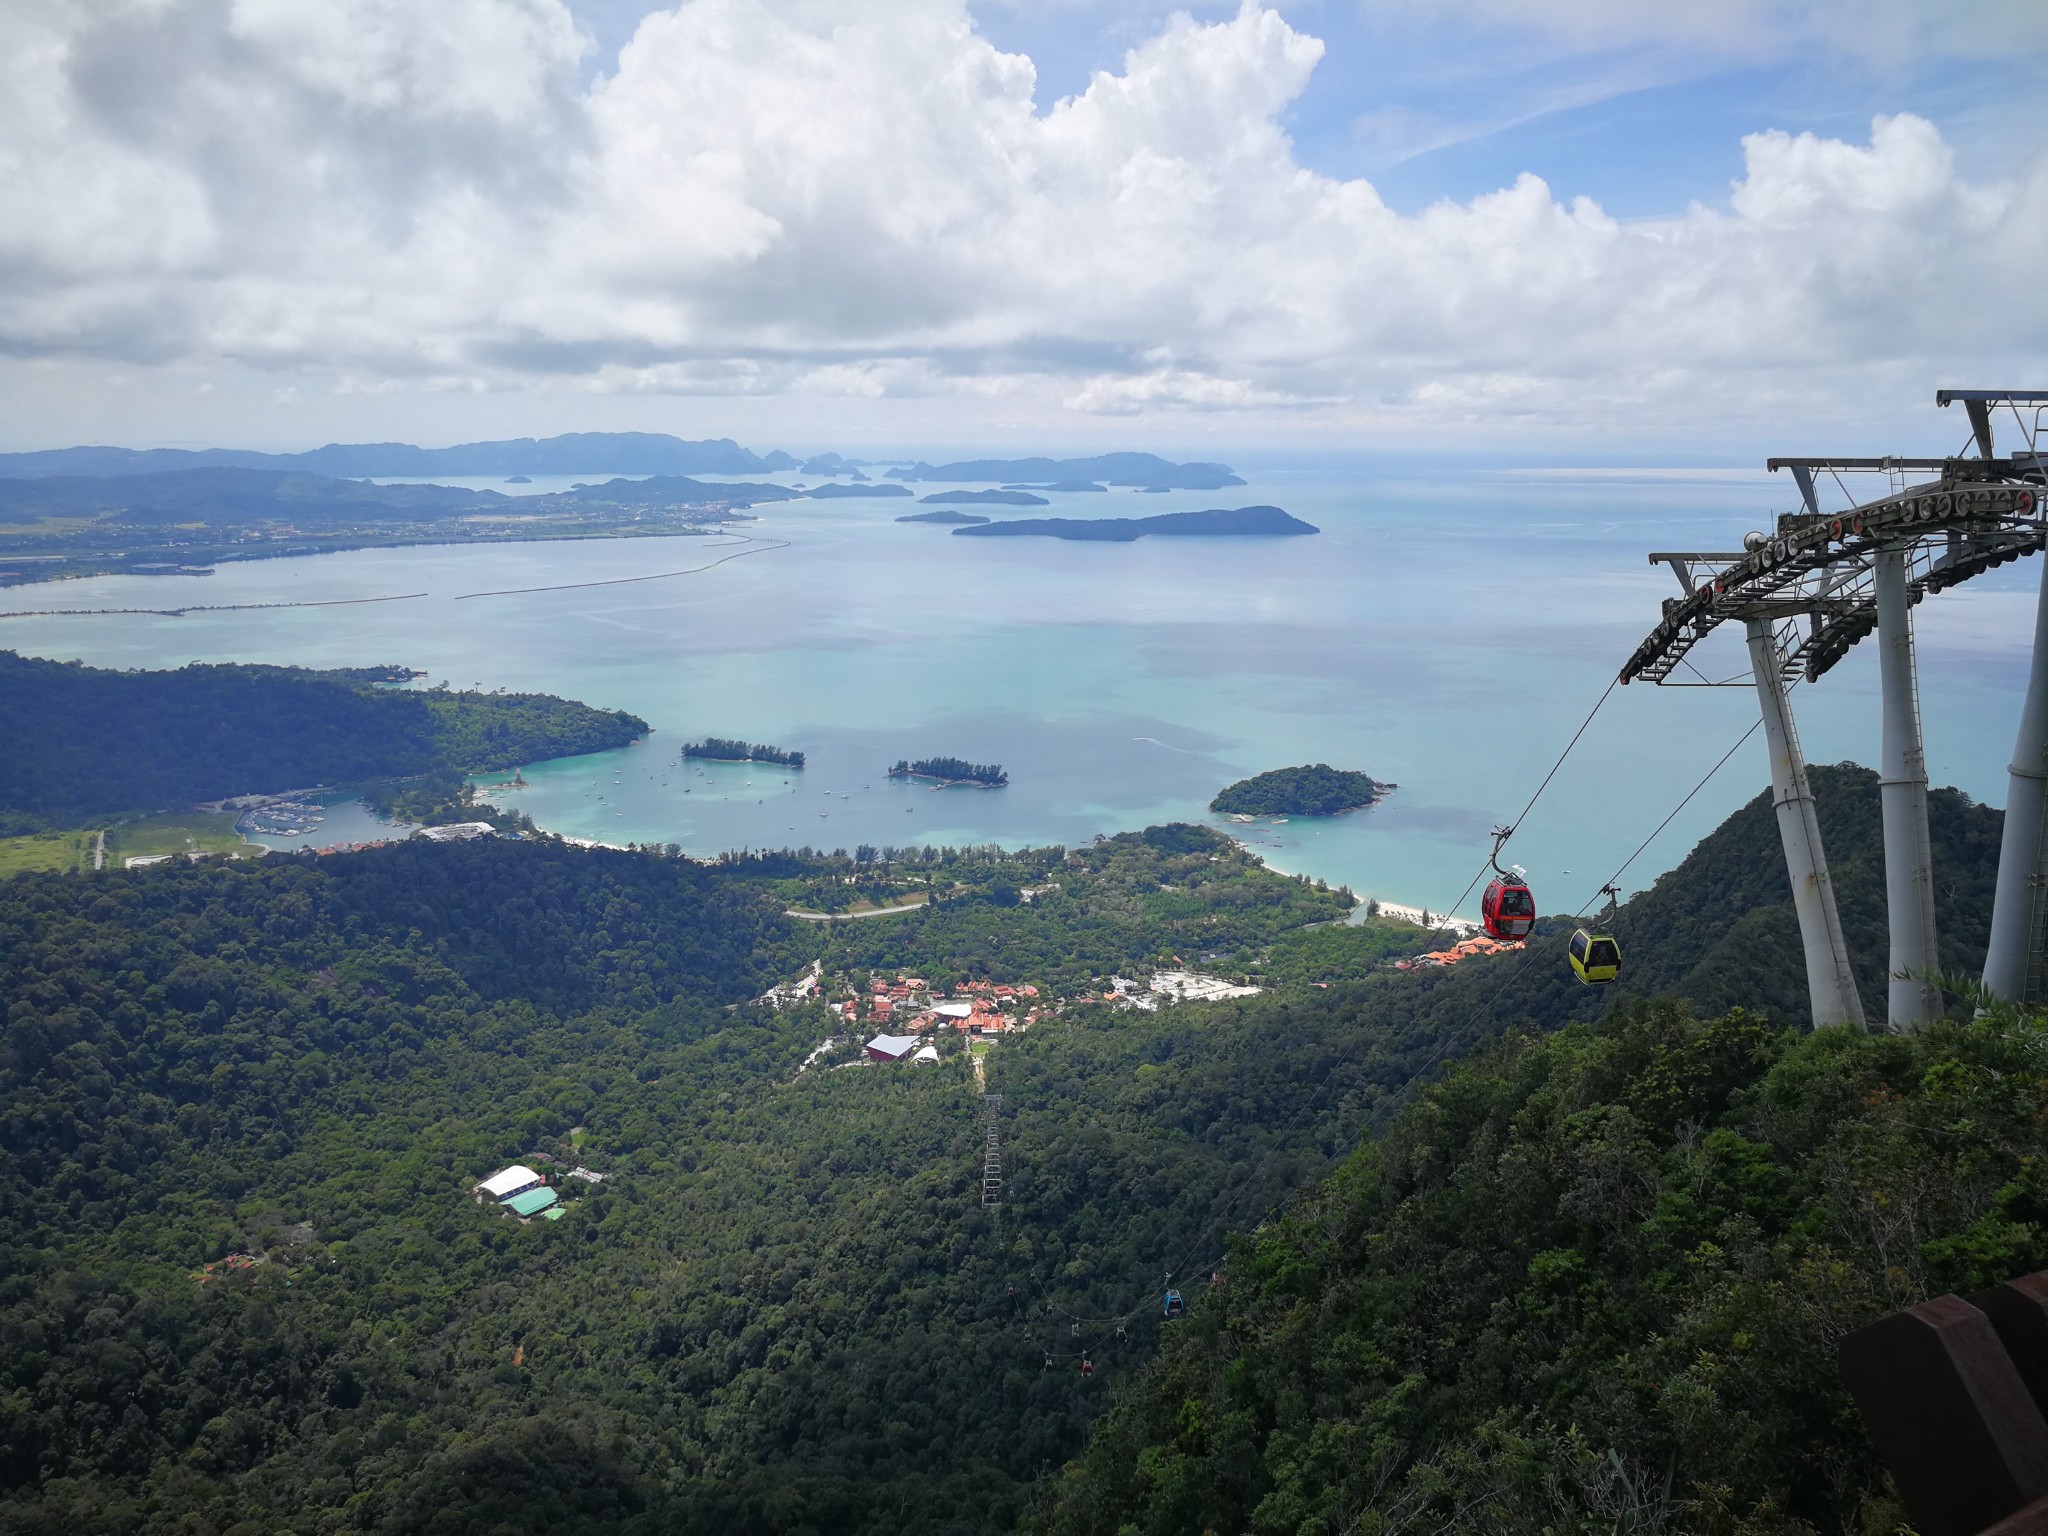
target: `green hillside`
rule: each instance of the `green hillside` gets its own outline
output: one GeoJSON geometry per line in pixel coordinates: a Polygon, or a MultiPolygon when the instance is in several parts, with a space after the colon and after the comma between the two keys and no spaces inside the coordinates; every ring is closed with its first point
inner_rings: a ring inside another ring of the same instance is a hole
{"type": "Polygon", "coordinates": [[[545,695],[398,690],[370,680],[388,670],[324,672],[265,666],[195,664],[169,672],[122,672],[31,658],[0,650],[0,835],[79,825],[96,816],[174,809],[235,795],[442,773],[482,771],[621,746],[647,732],[647,723],[622,711],[601,710],[545,695]]]}
{"type": "MultiPolygon", "coordinates": [[[[1553,931],[1531,949],[1431,973],[1363,968],[1404,941],[1393,928],[1321,929],[1349,900],[1262,870],[1212,832],[1164,826],[1075,851],[767,855],[714,865],[537,840],[398,845],[336,858],[16,878],[0,885],[0,985],[10,1016],[0,1067],[0,1338],[0,1531],[875,1532],[1357,1529],[1365,1502],[1449,1529],[1581,1529],[1642,1506],[1640,1529],[1883,1529],[1882,1485],[1824,1362],[1840,1327],[1962,1277],[2035,1264],[2038,1043],[2027,1029],[1974,1025],[1921,1042],[1797,1035],[1804,983],[1771,960],[1784,893],[1769,814],[1751,806],[1621,914],[1632,991],[1687,988],[1710,1000],[1700,1016],[1575,987],[1553,931]],[[1004,1151],[1004,1203],[980,1204],[985,1119],[969,1052],[942,1030],[936,1066],[861,1065],[846,1025],[814,1001],[777,1010],[749,1001],[819,961],[835,998],[909,971],[947,981],[1036,982],[1049,1015],[980,1055],[1004,1151]],[[1109,977],[1201,955],[1281,982],[1262,997],[1141,1011],[1100,1002],[1109,977]],[[925,882],[934,905],[906,916],[828,927],[782,916],[795,891],[837,884],[851,864],[896,887],[925,882]],[[467,1194],[495,1166],[551,1155],[567,1215],[524,1227],[467,1194]],[[1155,1367],[1167,1272],[1195,1303],[1155,1367]],[[575,1161],[610,1175],[596,1188],[559,1177],[575,1161]],[[1404,1114],[1435,1074],[1481,1053],[1404,1114]],[[1756,1013],[1711,1017],[1746,988],[1756,1013]]],[[[1980,942],[1997,813],[1937,795],[1942,918],[1961,957],[1980,942]]],[[[1815,774],[1852,933],[1879,911],[1872,776],[1849,768],[1815,774]]]]}
{"type": "Polygon", "coordinates": [[[1704,1021],[1669,1004],[1499,1047],[1457,1070],[1278,1223],[1234,1245],[1227,1287],[1176,1327],[1161,1367],[1119,1403],[1032,1529],[1060,1533],[1377,1530],[1402,1527],[1495,1531],[1896,1532],[1902,1517],[1835,1374],[1835,1342],[1849,1330],[1937,1293],[1977,1289],[2048,1265],[2048,1184],[2043,1181],[2041,1117],[2048,1104],[2048,1028],[2004,1015],[1907,1039],[1833,1031],[1802,1036],[1739,1009],[1704,1021]]]}

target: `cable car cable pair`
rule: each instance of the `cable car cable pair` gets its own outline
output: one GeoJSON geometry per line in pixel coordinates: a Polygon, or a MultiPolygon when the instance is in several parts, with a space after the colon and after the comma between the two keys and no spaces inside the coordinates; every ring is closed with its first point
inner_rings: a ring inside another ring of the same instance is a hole
{"type": "MultiPolygon", "coordinates": [[[[1618,899],[1618,881],[1623,873],[1671,823],[1761,726],[1759,721],[1754,723],[1715,763],[1678,804],[1638,846],[1599,893],[1609,897],[1606,911],[1602,913],[1602,924],[1610,920],[1618,899]]],[[[1527,893],[1526,880],[1518,866],[1511,871],[1500,870],[1497,860],[1498,852],[1516,828],[1512,826],[1496,829],[1496,839],[1492,855],[1446,914],[1446,922],[1490,868],[1495,874],[1498,882],[1504,886],[1512,879],[1527,893]]],[[[1523,809],[1524,818],[1533,806],[1614,690],[1616,683],[1611,682],[1535,791],[1523,809]]],[[[1380,1111],[1374,1118],[1376,1123],[1401,1103],[1409,1087],[1438,1060],[1451,1043],[1451,1038],[1447,1035],[1428,1059],[1419,1066],[1396,1094],[1384,1101],[1380,1111]]],[[[1164,1291],[1162,1302],[1162,1320],[1178,1320],[1186,1315],[1185,1299],[1169,1285],[1164,1291]]],[[[1521,974],[1522,966],[1517,966],[1509,974],[1488,1004],[1497,999],[1521,974]]],[[[1281,1128],[1287,1129],[1312,1107],[1305,1102],[1281,1128]]],[[[1604,939],[1612,945],[1612,935],[1582,929],[1590,941],[1604,939]]],[[[1119,1340],[1126,1338],[1124,1322],[1120,1320],[1115,1323],[1115,1337],[1119,1340]]],[[[1527,915],[1533,928],[1534,912],[1533,896],[1530,896],[1527,915]]],[[[1045,1369],[1050,1370],[1054,1358],[1048,1351],[1045,1355],[1045,1369]]],[[[1047,1314],[1055,1314],[1062,1310],[1047,1302],[1046,1307],[1047,1314]]],[[[1614,958],[1618,973],[1619,958],[1618,945],[1614,945],[1614,958]]],[[[1247,1192],[1258,1184],[1254,1178],[1243,1187],[1247,1192]]],[[[1142,1304],[1123,1318],[1133,1318],[1142,1308],[1142,1304]]],[[[1279,1155],[1277,1147],[1268,1151],[1268,1159],[1279,1155]]],[[[1533,958],[1533,954],[1525,954],[1523,966],[1533,958]]],[[[1014,1295],[1014,1287],[1008,1287],[1005,1295],[1014,1295]]],[[[1212,1285],[1218,1283],[1218,1276],[1212,1273],[1212,1285]]],[[[1613,980],[1611,975],[1601,980],[1613,980]]],[[[1168,1271],[1168,1282],[1173,1271],[1168,1271]]],[[[1091,1369],[1083,1374],[1093,1374],[1091,1369]]],[[[1589,954],[1593,944],[1589,942],[1589,954]]],[[[1078,1319],[1075,1325],[1078,1333],[1078,1319]]]]}

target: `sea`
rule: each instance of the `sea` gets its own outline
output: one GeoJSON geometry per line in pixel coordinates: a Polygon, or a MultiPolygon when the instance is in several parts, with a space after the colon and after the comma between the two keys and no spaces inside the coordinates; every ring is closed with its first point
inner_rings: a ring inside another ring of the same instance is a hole
{"type": "MultiPolygon", "coordinates": [[[[1678,585],[1649,552],[1729,550],[1792,503],[1793,487],[1758,470],[1672,465],[1579,467],[1281,460],[1236,465],[1249,483],[1224,491],[1048,493],[1049,509],[972,508],[990,515],[1137,516],[1222,506],[1275,504],[1322,529],[1312,538],[1148,538],[1130,543],[956,537],[944,526],[899,523],[916,499],[800,501],[763,506],[734,535],[404,547],[223,564],[210,576],[132,574],[0,592],[0,647],[109,667],[160,668],[192,661],[411,666],[452,687],[547,692],[644,716],[653,733],[619,751],[523,766],[523,788],[484,782],[546,830],[605,844],[670,844],[699,857],[734,849],[1067,844],[1174,820],[1217,825],[1280,870],[1433,911],[1470,910],[1495,825],[1516,824],[1503,859],[1524,866],[1545,912],[1587,908],[1610,876],[1641,889],[1769,781],[1761,732],[1726,757],[1757,717],[1734,625],[1697,650],[1689,687],[1608,686],[1678,585]],[[1233,822],[1206,807],[1230,781],[1270,768],[1321,761],[1399,785],[1376,806],[1338,817],[1233,822]],[[935,787],[886,777],[895,760],[943,755],[1004,766],[1007,788],[935,787]],[[804,770],[683,760],[682,743],[711,734],[803,750],[804,770]],[[49,611],[177,608],[182,614],[49,611]]],[[[1917,610],[1927,751],[1933,780],[2001,804],[2034,625],[2039,564],[2026,560],[1931,599],[1917,610]]],[[[1874,645],[1793,696],[1809,760],[1876,762],[1880,735],[1874,645]]],[[[525,486],[474,478],[446,482],[528,495],[569,485],[554,476],[525,486]]],[[[365,838],[379,829],[337,811],[328,822],[365,838]]]]}

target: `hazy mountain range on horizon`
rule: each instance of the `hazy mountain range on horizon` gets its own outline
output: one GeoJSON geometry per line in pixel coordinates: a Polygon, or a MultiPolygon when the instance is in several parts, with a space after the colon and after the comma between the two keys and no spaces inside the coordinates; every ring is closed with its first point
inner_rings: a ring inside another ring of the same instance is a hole
{"type": "MultiPolygon", "coordinates": [[[[809,474],[857,473],[861,461],[825,453],[803,461],[779,449],[760,455],[727,438],[692,441],[661,433],[585,433],[425,447],[404,443],[330,444],[306,452],[279,454],[240,449],[131,448],[89,445],[0,454],[0,480],[65,476],[108,478],[207,468],[296,471],[338,478],[598,474],[622,475],[754,474],[796,470],[809,474]]],[[[1118,453],[1071,460],[1043,458],[969,460],[935,466],[921,461],[898,477],[929,480],[988,481],[1076,476],[1141,487],[1210,489],[1242,483],[1225,464],[1178,464],[1150,453],[1118,453]]]]}

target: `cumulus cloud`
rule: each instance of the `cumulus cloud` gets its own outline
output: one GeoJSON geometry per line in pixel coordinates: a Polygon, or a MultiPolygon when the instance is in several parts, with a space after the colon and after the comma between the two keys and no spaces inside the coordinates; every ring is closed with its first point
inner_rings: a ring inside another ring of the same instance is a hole
{"type": "Polygon", "coordinates": [[[542,379],[619,392],[1033,396],[1078,412],[1444,409],[1457,400],[1540,414],[1591,401],[1730,394],[1827,374],[1990,368],[2037,353],[2048,327],[2037,271],[2048,246],[2048,167],[2008,185],[1970,185],[1934,125],[1910,115],[1877,119],[1866,143],[1764,132],[1745,140],[1746,169],[1724,205],[1628,224],[1527,176],[1494,194],[1401,215],[1366,182],[1315,174],[1299,163],[1283,125],[1323,48],[1256,0],[1213,25],[1178,17],[1071,98],[1043,104],[1030,59],[996,49],[959,0],[692,0],[646,18],[608,76],[583,78],[588,41],[554,0],[48,0],[0,12],[0,351],[134,362],[211,359],[331,377],[361,391],[395,379],[495,387],[542,379]]]}

